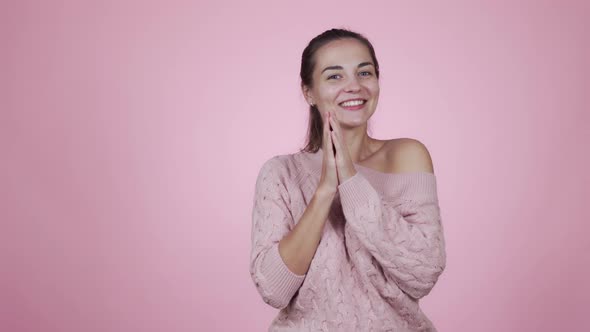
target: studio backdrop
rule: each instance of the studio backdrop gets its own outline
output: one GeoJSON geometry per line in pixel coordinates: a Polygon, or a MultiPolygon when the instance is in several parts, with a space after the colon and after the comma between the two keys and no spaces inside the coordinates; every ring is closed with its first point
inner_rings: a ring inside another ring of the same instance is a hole
{"type": "Polygon", "coordinates": [[[309,111],[300,90],[299,69],[302,51],[312,37],[330,28],[348,28],[364,34],[374,45],[381,68],[379,105],[370,123],[372,137],[383,139],[407,137],[423,142],[432,155],[447,251],[447,266],[431,293],[419,304],[440,331],[590,331],[587,300],[590,296],[589,231],[590,176],[589,43],[590,19],[588,1],[449,1],[443,2],[385,1],[65,1],[9,1],[0,5],[0,291],[0,331],[265,331],[278,312],[259,296],[249,273],[254,185],[262,164],[272,156],[293,153],[304,146],[309,111]]]}

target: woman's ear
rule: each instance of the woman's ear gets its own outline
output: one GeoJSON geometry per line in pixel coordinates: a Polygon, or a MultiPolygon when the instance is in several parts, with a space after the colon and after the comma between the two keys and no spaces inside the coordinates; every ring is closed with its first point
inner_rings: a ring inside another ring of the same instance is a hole
{"type": "Polygon", "coordinates": [[[308,104],[312,105],[311,106],[315,105],[311,91],[311,90],[308,86],[302,85],[302,92],[308,104]]]}

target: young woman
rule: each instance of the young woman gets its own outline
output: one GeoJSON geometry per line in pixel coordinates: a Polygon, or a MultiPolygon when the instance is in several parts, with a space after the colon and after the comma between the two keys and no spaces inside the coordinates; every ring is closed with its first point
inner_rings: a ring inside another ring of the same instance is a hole
{"type": "Polygon", "coordinates": [[[270,326],[269,331],[437,331],[432,323],[420,309],[419,299],[428,295],[446,266],[446,252],[437,194],[436,181],[429,152],[424,145],[415,139],[403,138],[381,140],[370,137],[367,132],[367,122],[375,111],[379,96],[379,67],[372,44],[360,34],[347,30],[333,28],[312,39],[303,52],[300,75],[303,95],[310,105],[310,120],[308,142],[305,148],[294,154],[276,156],[265,162],[257,178],[252,219],[252,244],[250,272],[257,289],[266,303],[281,310],[270,326]]]}

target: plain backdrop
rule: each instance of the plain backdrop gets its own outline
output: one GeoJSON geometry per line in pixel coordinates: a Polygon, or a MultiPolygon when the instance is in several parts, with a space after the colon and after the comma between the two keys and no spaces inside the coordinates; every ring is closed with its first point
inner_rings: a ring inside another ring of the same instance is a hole
{"type": "Polygon", "coordinates": [[[589,158],[590,126],[589,49],[590,7],[587,1],[291,1],[10,1],[0,4],[0,331],[265,331],[278,311],[262,302],[249,275],[251,217],[255,179],[263,163],[275,155],[295,152],[304,145],[308,111],[299,87],[300,56],[310,39],[331,27],[349,28],[365,34],[373,43],[381,66],[381,98],[371,124],[374,138],[411,137],[425,143],[433,159],[447,247],[447,267],[431,293],[419,302],[440,331],[589,331],[590,265],[590,191],[589,158]]]}

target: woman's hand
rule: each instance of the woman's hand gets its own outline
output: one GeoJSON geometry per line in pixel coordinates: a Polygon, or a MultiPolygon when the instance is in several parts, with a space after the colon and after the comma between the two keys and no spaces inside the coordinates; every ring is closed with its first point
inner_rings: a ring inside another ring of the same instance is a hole
{"type": "MultiPolygon", "coordinates": [[[[340,125],[339,120],[335,117],[333,113],[328,112],[329,116],[329,122],[333,130],[330,133],[330,138],[334,145],[336,150],[335,159],[338,178],[338,183],[341,184],[356,174],[356,170],[350,157],[347,145],[345,144],[340,125]]],[[[328,151],[332,152],[332,148],[328,151]]]]}
{"type": "Polygon", "coordinates": [[[332,138],[330,132],[330,122],[329,120],[330,114],[327,112],[322,115],[324,116],[323,123],[323,133],[322,146],[323,154],[322,171],[317,191],[325,195],[330,196],[333,198],[337,192],[338,186],[338,176],[336,168],[336,162],[334,154],[332,138]]]}

